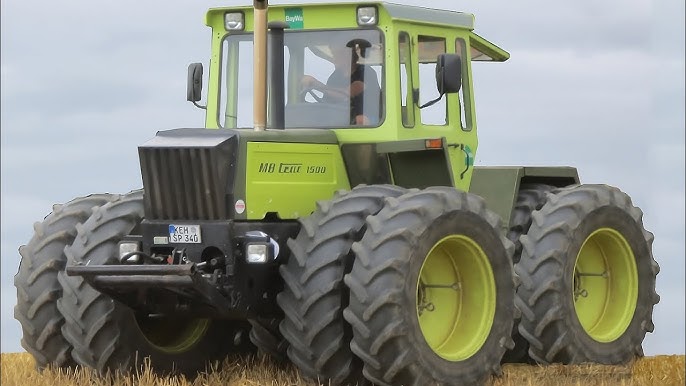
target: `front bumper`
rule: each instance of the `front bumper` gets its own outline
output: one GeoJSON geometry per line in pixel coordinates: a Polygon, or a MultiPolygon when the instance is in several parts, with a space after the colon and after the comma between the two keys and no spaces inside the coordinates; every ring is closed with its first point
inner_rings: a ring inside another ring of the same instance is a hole
{"type": "Polygon", "coordinates": [[[125,241],[139,241],[143,254],[157,258],[155,263],[148,259],[137,264],[72,266],[66,268],[67,275],[80,276],[95,288],[141,313],[172,315],[189,314],[196,316],[242,319],[257,317],[272,317],[281,313],[276,303],[276,295],[284,288],[278,269],[288,258],[287,239],[297,235],[300,226],[294,221],[258,222],[251,221],[241,222],[228,221],[216,222],[191,221],[193,225],[200,225],[202,242],[197,244],[163,243],[165,236],[169,236],[169,224],[190,224],[182,221],[146,221],[137,228],[138,235],[126,236],[125,241]],[[245,245],[256,238],[248,235],[257,231],[265,233],[278,244],[279,253],[264,263],[247,263],[245,255],[245,245]],[[182,254],[185,259],[173,259],[182,254]]]}

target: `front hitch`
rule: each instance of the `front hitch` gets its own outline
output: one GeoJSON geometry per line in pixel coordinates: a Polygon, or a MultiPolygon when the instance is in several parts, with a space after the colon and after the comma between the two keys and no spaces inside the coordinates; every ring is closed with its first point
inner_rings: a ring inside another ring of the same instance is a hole
{"type": "Polygon", "coordinates": [[[135,310],[151,314],[175,314],[190,313],[221,317],[238,317],[241,313],[236,309],[240,302],[240,296],[232,296],[228,298],[221,293],[218,288],[214,285],[198,271],[195,263],[183,264],[109,265],[99,265],[93,266],[83,265],[69,266],[65,269],[67,276],[80,276],[93,287],[130,307],[135,310]]]}

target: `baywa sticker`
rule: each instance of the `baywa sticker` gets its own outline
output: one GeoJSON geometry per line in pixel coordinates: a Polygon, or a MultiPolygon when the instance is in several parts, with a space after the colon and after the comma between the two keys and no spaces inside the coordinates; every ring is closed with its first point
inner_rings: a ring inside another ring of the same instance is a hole
{"type": "Polygon", "coordinates": [[[302,8],[285,8],[285,20],[289,27],[289,29],[304,29],[304,21],[303,12],[302,8]]]}

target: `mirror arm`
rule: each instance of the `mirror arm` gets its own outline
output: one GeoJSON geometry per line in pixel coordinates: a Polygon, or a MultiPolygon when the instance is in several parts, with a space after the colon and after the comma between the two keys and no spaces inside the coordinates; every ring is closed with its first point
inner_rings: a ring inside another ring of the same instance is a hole
{"type": "Polygon", "coordinates": [[[198,108],[205,110],[207,109],[207,106],[199,105],[197,102],[193,101],[191,102],[198,108]]]}
{"type": "Polygon", "coordinates": [[[424,107],[429,107],[433,105],[442,99],[444,93],[441,93],[437,98],[424,104],[419,107],[421,109],[426,108],[424,107]]]}

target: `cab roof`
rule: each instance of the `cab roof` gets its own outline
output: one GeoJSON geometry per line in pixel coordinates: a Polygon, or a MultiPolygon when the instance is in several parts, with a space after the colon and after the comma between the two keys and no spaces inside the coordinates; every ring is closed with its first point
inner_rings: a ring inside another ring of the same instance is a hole
{"type": "MultiPolygon", "coordinates": [[[[507,60],[510,55],[506,51],[473,32],[475,16],[469,13],[440,9],[435,9],[419,6],[398,4],[381,1],[363,1],[361,2],[321,2],[301,4],[269,4],[269,10],[279,10],[278,14],[282,16],[286,9],[300,8],[304,10],[315,10],[321,15],[330,8],[333,12],[346,9],[354,11],[357,7],[376,6],[380,13],[386,14],[393,21],[398,21],[428,25],[463,29],[470,31],[470,40],[473,47],[483,55],[473,55],[472,60],[501,62],[507,60]]],[[[246,17],[246,30],[253,25],[251,19],[253,10],[253,6],[237,6],[233,7],[210,8],[206,15],[205,24],[211,27],[215,18],[222,18],[224,13],[234,11],[241,11],[246,17]]],[[[275,13],[270,13],[270,19],[278,18],[275,13]]]]}
{"type": "Polygon", "coordinates": [[[474,14],[448,10],[427,8],[418,6],[395,4],[396,3],[377,2],[376,4],[384,8],[393,19],[434,24],[440,24],[469,29],[474,30],[474,14]]]}
{"type": "MultiPolygon", "coordinates": [[[[268,9],[301,8],[307,9],[312,8],[338,6],[359,7],[368,5],[375,6],[385,11],[393,20],[399,20],[437,25],[437,24],[473,30],[474,26],[474,15],[469,13],[460,12],[449,10],[428,8],[419,6],[398,4],[394,3],[379,1],[365,1],[361,2],[321,2],[290,4],[270,4],[268,9]]],[[[223,12],[231,10],[252,10],[253,6],[236,6],[232,7],[226,7],[212,8],[208,11],[208,15],[217,12],[223,12]]]]}

